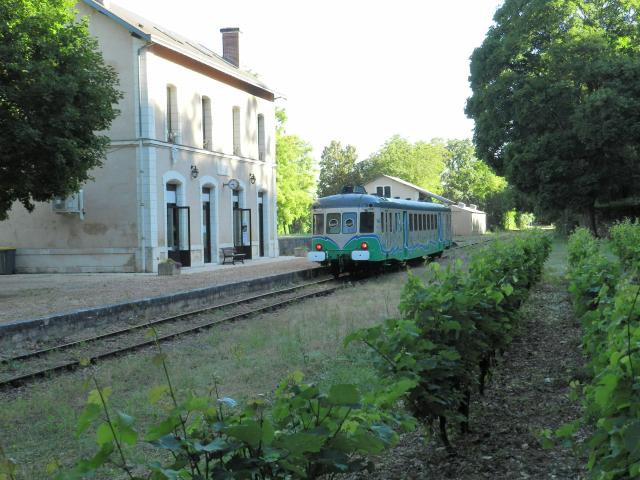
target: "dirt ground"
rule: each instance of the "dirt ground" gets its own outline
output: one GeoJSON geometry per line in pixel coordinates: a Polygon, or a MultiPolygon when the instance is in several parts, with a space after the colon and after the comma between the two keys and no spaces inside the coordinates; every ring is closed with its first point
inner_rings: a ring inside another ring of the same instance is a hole
{"type": "Polygon", "coordinates": [[[579,417],[579,406],[568,400],[569,382],[580,375],[584,361],[580,351],[580,327],[573,315],[565,284],[556,277],[554,281],[546,281],[534,288],[528,302],[524,307],[520,333],[499,363],[485,397],[476,396],[471,409],[471,434],[461,436],[454,433],[452,442],[458,454],[451,458],[436,439],[426,440],[425,431],[405,435],[398,446],[378,459],[376,472],[356,477],[383,480],[400,479],[426,479],[433,480],[456,479],[472,480],[489,479],[585,479],[584,461],[575,457],[573,452],[560,449],[543,450],[536,435],[544,428],[554,429],[579,417]]]}
{"type": "Polygon", "coordinates": [[[247,260],[245,264],[229,265],[217,265],[209,267],[189,269],[179,276],[160,276],[153,274],[26,274],[0,276],[0,324],[12,321],[37,317],[87,308],[107,305],[206,287],[259,278],[269,275],[292,272],[312,268],[317,268],[318,264],[311,263],[306,258],[280,257],[276,259],[247,260]]]}

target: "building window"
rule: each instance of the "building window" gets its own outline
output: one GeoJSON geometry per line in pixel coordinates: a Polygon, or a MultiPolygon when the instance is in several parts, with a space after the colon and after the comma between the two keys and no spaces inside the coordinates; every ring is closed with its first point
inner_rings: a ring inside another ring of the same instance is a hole
{"type": "Polygon", "coordinates": [[[376,195],[380,197],[383,197],[384,193],[383,188],[382,186],[378,186],[377,188],[376,186],[376,195]]]}
{"type": "Polygon", "coordinates": [[[233,107],[232,115],[233,129],[233,154],[240,156],[241,154],[241,139],[240,116],[240,108],[236,106],[237,107],[233,107]]]}
{"type": "Polygon", "coordinates": [[[260,161],[266,161],[266,149],[265,132],[265,128],[264,115],[260,114],[258,116],[258,157],[260,161]]]}
{"type": "Polygon", "coordinates": [[[179,122],[178,113],[177,90],[175,86],[171,85],[167,85],[166,92],[167,101],[166,110],[166,119],[167,141],[171,143],[177,143],[179,135],[179,122]]]}
{"type": "Polygon", "coordinates": [[[384,197],[387,198],[391,198],[391,187],[389,186],[385,186],[384,189],[384,197]]]}
{"type": "Polygon", "coordinates": [[[208,150],[212,150],[212,124],[211,101],[209,97],[203,96],[201,104],[202,110],[202,140],[203,148],[208,150]]]}

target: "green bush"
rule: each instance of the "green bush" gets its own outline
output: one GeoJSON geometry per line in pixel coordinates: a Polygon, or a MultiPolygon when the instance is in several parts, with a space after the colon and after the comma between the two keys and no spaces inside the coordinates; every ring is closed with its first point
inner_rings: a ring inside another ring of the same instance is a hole
{"type": "Polygon", "coordinates": [[[497,352],[504,349],[511,341],[517,310],[526,296],[528,290],[539,277],[551,245],[549,237],[534,233],[516,237],[506,242],[493,242],[473,256],[466,270],[460,262],[441,270],[438,264],[431,264],[424,281],[411,275],[404,289],[400,306],[402,318],[389,320],[383,325],[355,332],[345,342],[362,341],[376,352],[374,359],[383,377],[391,381],[406,380],[415,384],[406,397],[406,404],[414,416],[429,426],[438,421],[441,438],[446,446],[451,448],[446,431],[447,419],[459,423],[463,431],[467,430],[471,391],[477,386],[482,390],[486,376],[497,352]]]}
{"type": "Polygon", "coordinates": [[[625,220],[617,223],[611,227],[610,232],[612,248],[626,268],[640,268],[640,220],[638,219],[632,222],[629,218],[625,220]]]}
{"type": "Polygon", "coordinates": [[[637,240],[637,226],[625,221],[612,229],[613,250],[619,254],[622,264],[607,259],[601,252],[592,236],[579,229],[570,239],[570,287],[576,310],[584,325],[583,347],[588,357],[592,377],[583,388],[584,415],[580,421],[562,427],[555,432],[555,437],[586,451],[591,479],[616,479],[640,478],[640,324],[640,310],[638,273],[629,259],[633,258],[634,244],[637,240]],[[586,440],[581,439],[583,433],[577,434],[582,425],[590,432],[586,440]]]}
{"type": "Polygon", "coordinates": [[[324,393],[316,385],[302,382],[302,373],[295,372],[282,381],[270,400],[260,397],[240,405],[233,399],[219,396],[216,384],[208,395],[199,396],[191,392],[182,394],[173,390],[164,354],[160,351],[153,361],[165,371],[166,384],[153,388],[148,401],[161,411],[161,420],[141,434],[135,420],[124,412],[114,411],[109,404],[110,388],[101,388],[94,378],[95,388],[89,393],[86,406],[79,418],[77,428],[79,435],[94,427],[99,450],[94,457],[79,462],[73,469],[61,473],[55,478],[62,480],[85,478],[107,468],[116,468],[122,471],[124,478],[160,480],[171,479],[311,479],[334,474],[371,470],[373,465],[366,456],[376,454],[397,442],[397,430],[414,426],[414,420],[397,407],[396,403],[413,384],[407,381],[391,382],[376,390],[363,394],[352,384],[334,384],[324,393]],[[156,449],[155,459],[140,465],[132,464],[125,452],[128,445],[132,448],[156,449]]]}

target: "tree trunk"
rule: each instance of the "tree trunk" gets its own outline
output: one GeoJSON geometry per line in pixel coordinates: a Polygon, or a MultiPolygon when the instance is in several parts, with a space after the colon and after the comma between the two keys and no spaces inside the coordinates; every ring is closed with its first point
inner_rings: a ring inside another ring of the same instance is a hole
{"type": "Polygon", "coordinates": [[[595,237],[598,237],[596,218],[596,214],[594,205],[592,203],[589,208],[588,212],[589,216],[589,226],[591,230],[591,231],[595,237]]]}

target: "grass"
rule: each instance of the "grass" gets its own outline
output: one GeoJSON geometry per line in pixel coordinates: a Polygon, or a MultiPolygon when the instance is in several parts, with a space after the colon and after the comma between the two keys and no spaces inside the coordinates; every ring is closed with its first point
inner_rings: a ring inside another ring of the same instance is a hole
{"type": "MultiPolygon", "coordinates": [[[[343,338],[353,330],[376,324],[398,313],[396,309],[406,274],[396,273],[368,283],[366,287],[347,288],[329,297],[318,297],[273,313],[256,317],[181,340],[165,347],[172,380],[179,391],[207,393],[215,378],[219,380],[222,395],[240,399],[271,392],[280,380],[293,370],[302,370],[307,378],[325,386],[334,383],[358,383],[365,389],[375,381],[376,373],[369,365],[367,352],[356,347],[342,348],[343,338]]],[[[92,435],[75,436],[75,425],[88,393],[82,385],[88,371],[53,378],[2,396],[0,414],[0,439],[9,455],[20,464],[22,479],[43,478],[46,465],[56,459],[66,466],[95,453],[96,447],[92,435]]],[[[164,383],[161,371],[152,365],[151,356],[156,352],[150,351],[99,363],[94,372],[101,385],[113,387],[112,406],[134,416],[143,429],[160,417],[146,401],[152,386],[164,383]]],[[[131,455],[145,455],[138,451],[131,455]]]]}

